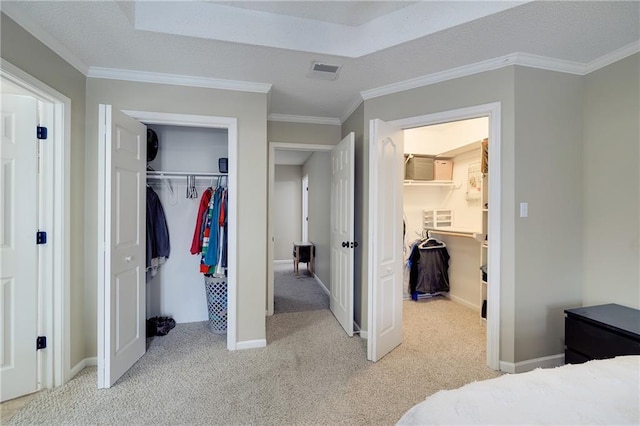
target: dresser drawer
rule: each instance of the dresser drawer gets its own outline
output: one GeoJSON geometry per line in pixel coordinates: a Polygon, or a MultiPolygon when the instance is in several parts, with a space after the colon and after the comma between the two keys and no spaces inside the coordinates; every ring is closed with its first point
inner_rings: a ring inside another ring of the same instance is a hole
{"type": "Polygon", "coordinates": [[[566,349],[565,350],[565,364],[577,364],[586,362],[591,360],[592,358],[583,355],[568,348],[566,349]]]}
{"type": "Polygon", "coordinates": [[[565,346],[572,351],[578,352],[590,358],[599,359],[610,358],[621,355],[625,355],[640,354],[640,341],[623,335],[612,330],[567,316],[565,319],[565,346]]]}

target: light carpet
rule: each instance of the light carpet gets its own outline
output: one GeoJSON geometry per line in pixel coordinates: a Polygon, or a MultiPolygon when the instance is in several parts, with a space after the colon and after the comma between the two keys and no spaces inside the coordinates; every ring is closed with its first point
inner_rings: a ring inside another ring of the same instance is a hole
{"type": "Polygon", "coordinates": [[[328,310],[275,315],[267,319],[267,348],[227,352],[224,336],[214,335],[207,330],[207,323],[178,324],[167,336],[154,338],[145,356],[110,389],[96,389],[96,367],[85,369],[65,386],[42,393],[12,418],[8,424],[204,424],[308,425],[349,424],[354,425],[393,424],[412,406],[438,390],[456,388],[472,381],[495,377],[499,374],[485,366],[485,333],[476,312],[449,300],[440,298],[426,301],[404,302],[404,343],[377,363],[366,361],[366,341],[356,337],[349,339],[328,310]]]}

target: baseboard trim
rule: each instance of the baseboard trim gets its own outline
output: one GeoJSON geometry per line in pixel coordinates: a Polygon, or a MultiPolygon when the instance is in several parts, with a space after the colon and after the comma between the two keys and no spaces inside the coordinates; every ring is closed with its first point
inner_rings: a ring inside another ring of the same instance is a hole
{"type": "Polygon", "coordinates": [[[314,272],[314,277],[315,279],[321,287],[326,294],[330,296],[330,292],[328,289],[316,274],[314,272]]]}
{"type": "Polygon", "coordinates": [[[354,327],[354,330],[357,330],[360,337],[361,338],[366,340],[368,337],[367,331],[362,331],[358,323],[354,321],[353,323],[354,327]]]}
{"type": "Polygon", "coordinates": [[[97,366],[97,357],[89,357],[82,360],[73,367],[71,368],[70,373],[69,380],[74,377],[84,369],[84,368],[92,366],[97,366]]]}
{"type": "Polygon", "coordinates": [[[287,259],[289,260],[274,260],[273,263],[276,264],[282,264],[293,263],[293,260],[291,259],[287,259]]]}
{"type": "Polygon", "coordinates": [[[549,356],[522,361],[514,363],[500,361],[500,370],[509,373],[521,373],[533,370],[537,368],[552,368],[564,365],[564,354],[558,354],[549,356]]]}
{"type": "Polygon", "coordinates": [[[480,312],[482,307],[478,306],[477,306],[472,303],[465,300],[459,297],[452,295],[449,293],[448,297],[457,303],[461,304],[470,308],[474,310],[475,311],[480,312]]]}
{"type": "Polygon", "coordinates": [[[267,344],[266,339],[259,339],[255,340],[251,340],[238,342],[236,344],[236,349],[239,350],[250,349],[259,348],[263,348],[267,346],[267,344]]]}

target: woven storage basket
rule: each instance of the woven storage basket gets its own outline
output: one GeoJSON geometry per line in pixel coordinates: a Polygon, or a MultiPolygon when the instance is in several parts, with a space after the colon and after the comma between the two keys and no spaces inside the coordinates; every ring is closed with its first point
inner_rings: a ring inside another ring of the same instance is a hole
{"type": "Polygon", "coordinates": [[[204,278],[207,301],[209,320],[209,327],[212,333],[219,334],[226,334],[227,326],[227,281],[226,277],[205,276],[204,278]]]}

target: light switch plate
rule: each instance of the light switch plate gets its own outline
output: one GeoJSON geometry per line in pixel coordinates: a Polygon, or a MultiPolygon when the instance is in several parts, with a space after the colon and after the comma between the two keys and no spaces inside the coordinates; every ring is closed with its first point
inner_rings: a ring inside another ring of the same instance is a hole
{"type": "Polygon", "coordinates": [[[528,217],[528,203],[524,202],[523,202],[521,203],[520,204],[520,216],[521,218],[528,217]]]}

